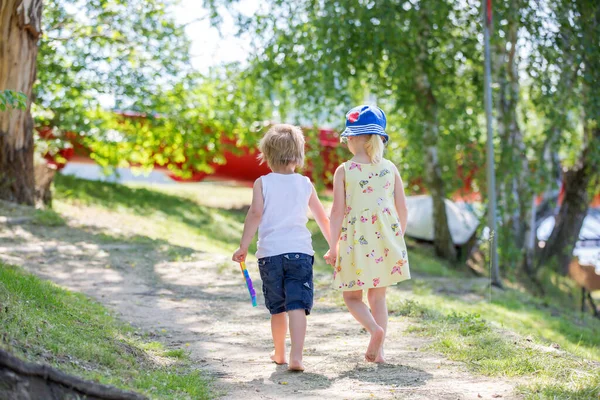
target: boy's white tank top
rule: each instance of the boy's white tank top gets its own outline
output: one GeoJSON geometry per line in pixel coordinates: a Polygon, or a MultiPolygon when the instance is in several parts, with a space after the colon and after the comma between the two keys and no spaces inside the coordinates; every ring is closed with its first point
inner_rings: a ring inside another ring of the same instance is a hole
{"type": "Polygon", "coordinates": [[[306,226],[308,219],[307,215],[309,199],[312,193],[312,184],[308,178],[299,174],[285,174],[271,173],[261,177],[264,205],[262,218],[258,230],[257,258],[269,257],[289,253],[301,253],[314,255],[310,232],[306,226]]]}

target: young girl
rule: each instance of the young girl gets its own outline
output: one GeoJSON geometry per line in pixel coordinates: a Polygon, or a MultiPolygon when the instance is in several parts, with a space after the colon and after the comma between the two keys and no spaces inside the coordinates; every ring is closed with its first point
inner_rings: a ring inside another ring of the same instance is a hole
{"type": "Polygon", "coordinates": [[[295,168],[303,166],[305,142],[302,131],[295,126],[280,124],[272,127],[261,140],[259,146],[261,164],[265,159],[272,172],[256,180],[254,184],[252,203],[248,212],[239,249],[234,253],[232,259],[237,262],[244,261],[247,255],[248,248],[258,228],[257,256],[266,306],[271,313],[271,327],[274,349],[271,359],[278,364],[286,364],[285,341],[289,315],[289,325],[291,341],[290,361],[287,369],[294,371],[303,371],[302,354],[306,330],[306,316],[310,313],[313,303],[313,272],[314,252],[312,248],[311,234],[307,228],[307,209],[310,208],[314,217],[327,241],[329,242],[329,220],[312,184],[307,177],[295,173],[295,168]]]}
{"type": "Polygon", "coordinates": [[[331,213],[331,236],[332,246],[325,258],[334,268],[334,287],[343,291],[344,300],[351,314],[364,326],[371,336],[365,357],[368,362],[385,363],[383,348],[388,318],[386,302],[386,287],[410,278],[406,248],[403,237],[407,221],[407,210],[403,184],[398,171],[393,163],[383,158],[384,143],[389,139],[385,132],[386,116],[378,107],[360,106],[350,110],[346,116],[346,128],[341,137],[347,137],[348,148],[354,156],[351,160],[339,166],[334,174],[334,198],[331,213]],[[362,299],[363,292],[366,288],[371,312],[362,299]]]}

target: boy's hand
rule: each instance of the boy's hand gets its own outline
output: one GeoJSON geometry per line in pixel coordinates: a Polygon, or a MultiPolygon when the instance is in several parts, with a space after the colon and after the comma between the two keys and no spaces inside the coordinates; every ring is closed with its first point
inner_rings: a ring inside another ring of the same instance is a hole
{"type": "Polygon", "coordinates": [[[248,249],[238,248],[234,253],[232,257],[232,260],[239,263],[245,261],[248,251],[248,249]]]}
{"type": "Polygon", "coordinates": [[[326,259],[327,264],[332,265],[330,266],[335,267],[335,265],[337,258],[337,251],[334,249],[329,249],[325,255],[324,256],[325,261],[326,259]]]}

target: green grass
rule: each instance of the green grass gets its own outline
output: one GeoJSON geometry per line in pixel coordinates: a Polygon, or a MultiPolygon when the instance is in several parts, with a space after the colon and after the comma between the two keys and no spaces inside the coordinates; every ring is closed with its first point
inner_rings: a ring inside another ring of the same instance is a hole
{"type": "MultiPolygon", "coordinates": [[[[573,307],[551,303],[546,300],[540,299],[513,289],[507,289],[503,291],[494,291],[491,302],[486,300],[488,295],[487,290],[483,287],[472,289],[468,298],[435,293],[425,279],[413,281],[413,292],[407,295],[396,290],[391,290],[388,297],[391,311],[393,311],[407,298],[417,301],[424,307],[447,314],[455,312],[460,313],[477,314],[501,328],[513,331],[523,336],[533,336],[547,344],[556,343],[563,349],[581,357],[593,360],[600,361],[600,321],[589,314],[581,314],[573,307]]],[[[447,280],[446,285],[459,287],[459,283],[453,283],[447,280]]]]}
{"type": "MultiPolygon", "coordinates": [[[[452,359],[463,361],[477,373],[495,376],[522,377],[525,384],[519,388],[529,399],[598,399],[598,365],[585,360],[600,361],[600,322],[589,315],[582,315],[577,311],[576,300],[566,301],[564,297],[537,298],[516,289],[494,290],[491,302],[487,301],[489,289],[484,281],[450,266],[434,256],[432,250],[408,240],[412,280],[388,291],[389,310],[393,315],[416,318],[414,332],[435,337],[433,348],[452,359]],[[562,353],[547,351],[553,343],[559,345],[562,353]]],[[[164,185],[153,187],[131,187],[58,176],[56,184],[56,209],[65,214],[82,207],[87,211],[102,210],[118,215],[130,226],[141,227],[131,236],[137,240],[159,240],[180,248],[168,250],[172,259],[186,259],[189,249],[225,253],[235,250],[242,231],[246,207],[250,200],[250,189],[221,186],[209,183],[190,186],[164,185]]],[[[315,266],[325,286],[331,269],[321,259],[328,247],[315,222],[310,221],[308,226],[313,235],[313,245],[317,254],[315,266]]],[[[180,356],[177,352],[170,355],[176,358],[180,356]]],[[[255,242],[249,252],[255,252],[255,242]]]]}
{"type": "MultiPolygon", "coordinates": [[[[211,183],[204,183],[189,185],[133,185],[129,186],[111,183],[85,180],[58,174],[55,179],[54,206],[58,212],[68,215],[75,208],[84,206],[92,211],[103,210],[118,214],[123,225],[140,227],[138,232],[122,240],[140,242],[160,239],[173,245],[206,252],[225,253],[233,252],[239,243],[247,208],[251,200],[251,188],[242,187],[222,186],[211,183]]],[[[414,246],[410,251],[411,264],[417,273],[441,276],[464,276],[465,274],[457,271],[435,258],[430,250],[414,246]]],[[[321,258],[329,248],[314,219],[310,220],[308,226],[313,238],[313,246],[316,252],[315,269],[322,274],[329,274],[331,270],[321,258]]],[[[250,247],[249,252],[251,260],[256,250],[256,237],[250,247]]],[[[188,254],[173,254],[173,260],[185,259],[188,254]]],[[[324,203],[331,202],[329,198],[324,197],[324,203]]]]}
{"type": "Polygon", "coordinates": [[[24,272],[19,268],[0,263],[0,346],[29,361],[49,363],[63,371],[89,379],[144,393],[156,399],[209,399],[210,394],[206,377],[191,367],[186,353],[180,349],[165,349],[161,343],[148,341],[138,336],[132,327],[118,321],[101,305],[77,293],[72,293],[24,272]]]}
{"type": "Polygon", "coordinates": [[[141,228],[136,234],[146,236],[151,239],[161,239],[175,245],[200,251],[217,252],[228,252],[234,250],[241,234],[244,216],[240,210],[215,209],[198,203],[193,199],[138,187],[128,187],[120,184],[90,181],[67,176],[57,175],[55,183],[55,209],[67,215],[76,207],[86,206],[91,212],[98,211],[110,211],[118,216],[123,225],[141,228]]]}
{"type": "MultiPolygon", "coordinates": [[[[478,314],[458,313],[443,314],[438,311],[427,310],[423,315],[424,319],[422,323],[413,327],[408,331],[437,338],[430,348],[440,352],[451,359],[463,362],[472,370],[482,375],[512,378],[522,377],[518,390],[528,399],[560,399],[597,400],[600,393],[600,364],[563,352],[559,352],[543,346],[535,340],[509,335],[504,331],[495,328],[478,314]]],[[[409,311],[423,306],[408,305],[409,311]]]]}
{"type": "Polygon", "coordinates": [[[41,225],[51,227],[55,227],[62,226],[66,225],[66,223],[62,216],[50,209],[46,210],[36,210],[33,214],[33,218],[32,223],[37,225],[41,225]]]}
{"type": "Polygon", "coordinates": [[[409,332],[432,337],[436,339],[429,348],[440,352],[450,359],[463,362],[474,372],[485,375],[512,378],[522,378],[518,390],[528,399],[597,399],[600,394],[600,363],[591,360],[598,359],[599,325],[596,321],[587,321],[590,325],[583,326],[567,316],[553,316],[548,312],[525,305],[513,311],[509,300],[515,293],[500,295],[490,304],[483,302],[474,304],[429,294],[422,294],[406,299],[396,291],[391,291],[389,298],[389,311],[393,315],[415,318],[417,323],[409,328],[409,332]],[[554,349],[551,344],[559,343],[560,352],[554,349]],[[531,325],[522,325],[522,320],[531,320],[531,325]]]}

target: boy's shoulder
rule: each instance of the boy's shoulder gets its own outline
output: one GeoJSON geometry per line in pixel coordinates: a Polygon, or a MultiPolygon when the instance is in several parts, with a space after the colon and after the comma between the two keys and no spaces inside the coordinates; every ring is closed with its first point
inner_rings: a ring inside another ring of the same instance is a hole
{"type": "Polygon", "coordinates": [[[308,176],[298,173],[297,174],[302,180],[302,181],[307,183],[311,186],[313,186],[313,184],[312,180],[308,176]]]}
{"type": "MultiPolygon", "coordinates": [[[[291,175],[299,181],[299,182],[306,183],[310,184],[312,187],[313,183],[312,181],[309,177],[299,173],[295,173],[291,175]]],[[[277,174],[272,172],[267,174],[263,175],[256,179],[255,183],[262,180],[263,179],[271,179],[272,177],[276,177],[280,174],[277,174]]]]}

